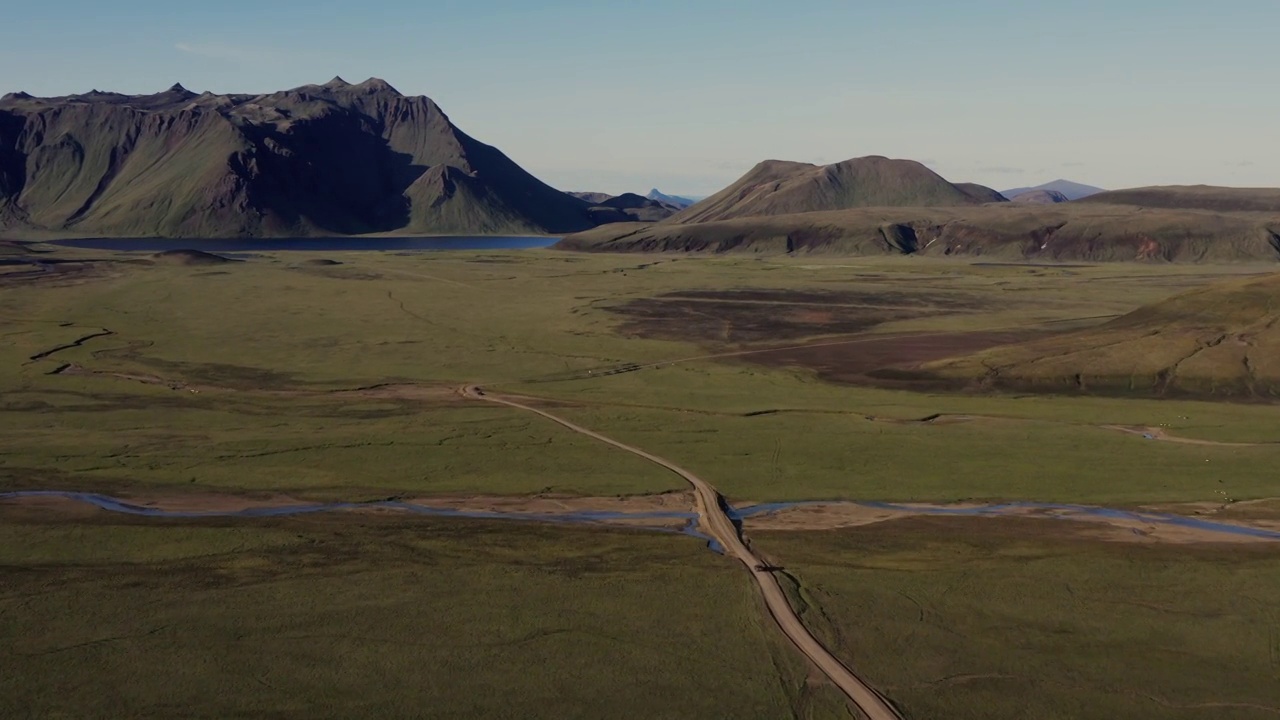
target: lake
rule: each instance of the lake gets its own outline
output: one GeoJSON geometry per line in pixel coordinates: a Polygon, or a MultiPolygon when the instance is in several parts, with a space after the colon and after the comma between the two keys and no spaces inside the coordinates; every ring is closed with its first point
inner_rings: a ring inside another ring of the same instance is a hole
{"type": "Polygon", "coordinates": [[[290,251],[342,252],[347,251],[438,251],[461,250],[510,250],[548,247],[559,240],[554,237],[501,236],[439,236],[435,237],[372,237],[220,239],[101,238],[54,241],[48,244],[85,249],[148,252],[160,252],[172,250],[195,250],[213,253],[244,253],[290,251]]]}

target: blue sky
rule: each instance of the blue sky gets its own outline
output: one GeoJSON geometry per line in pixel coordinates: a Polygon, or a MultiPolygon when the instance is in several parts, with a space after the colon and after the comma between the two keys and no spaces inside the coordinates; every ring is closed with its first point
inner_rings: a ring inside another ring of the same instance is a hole
{"type": "Polygon", "coordinates": [[[1063,177],[1107,187],[1197,183],[1280,187],[1280,63],[1276,54],[1280,4],[1275,0],[1076,0],[1048,3],[1002,0],[790,0],[652,0],[642,3],[578,0],[433,0],[372,2],[233,0],[188,6],[168,0],[62,0],[8,7],[0,32],[0,92],[22,90],[43,96],[102,89],[152,93],[179,81],[194,91],[265,92],[342,76],[351,81],[380,76],[408,94],[429,94],[467,133],[499,147],[540,178],[565,190],[713,192],[766,157],[825,163],[873,153],[921,160],[948,178],[1005,188],[1063,177]]]}

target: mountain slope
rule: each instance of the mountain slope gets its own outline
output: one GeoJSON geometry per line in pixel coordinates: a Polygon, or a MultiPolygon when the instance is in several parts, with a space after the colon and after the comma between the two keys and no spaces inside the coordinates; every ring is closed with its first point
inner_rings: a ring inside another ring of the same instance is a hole
{"type": "Polygon", "coordinates": [[[1029,204],[1056,204],[1070,201],[1068,197],[1060,192],[1052,190],[1033,190],[1021,193],[1011,198],[1011,202],[1029,204]]]}
{"type": "Polygon", "coordinates": [[[1280,215],[1144,209],[1124,206],[1066,203],[1053,205],[1001,204],[946,208],[872,208],[745,218],[688,224],[612,225],[566,236],[556,247],[583,251],[809,253],[856,255],[905,254],[938,255],[1021,261],[1161,261],[1200,262],[1275,261],[1280,258],[1280,215]]]}
{"type": "Polygon", "coordinates": [[[1151,208],[1199,209],[1223,212],[1280,212],[1280,188],[1238,188],[1197,185],[1193,186],[1158,186],[1111,191],[1091,196],[1084,202],[1101,204],[1128,205],[1151,208]]]}
{"type": "Polygon", "coordinates": [[[328,83],[263,95],[197,95],[178,85],[155,95],[131,96],[99,92],[56,98],[10,94],[0,101],[0,223],[69,233],[114,236],[233,236],[355,234],[372,232],[437,233],[568,232],[592,227],[585,204],[540,182],[496,149],[466,135],[427,97],[406,97],[376,78],[353,86],[337,78],[328,83]]]}
{"type": "Polygon", "coordinates": [[[1050,191],[1060,193],[1068,199],[1073,201],[1106,191],[1104,189],[1067,180],[1061,179],[1033,187],[1023,187],[1002,191],[1003,195],[1011,200],[1020,195],[1035,191],[1050,191]]]}
{"type": "Polygon", "coordinates": [[[732,185],[670,218],[667,223],[700,223],[756,216],[766,216],[867,207],[936,206],[959,206],[979,204],[983,201],[947,181],[920,163],[872,156],[824,166],[784,161],[771,160],[760,163],[732,185]]]}
{"type": "Polygon", "coordinates": [[[574,191],[567,194],[593,205],[598,205],[615,197],[608,193],[588,191],[574,191]]]}
{"type": "Polygon", "coordinates": [[[956,183],[955,186],[971,198],[980,203],[991,203],[1008,202],[1009,198],[991,188],[975,183],[956,183]]]}
{"type": "Polygon", "coordinates": [[[1280,274],[1270,274],[1193,291],[1137,310],[1097,328],[1018,345],[997,348],[971,356],[935,363],[924,368],[934,376],[995,387],[1057,391],[1084,391],[1280,397],[1280,274]]]}

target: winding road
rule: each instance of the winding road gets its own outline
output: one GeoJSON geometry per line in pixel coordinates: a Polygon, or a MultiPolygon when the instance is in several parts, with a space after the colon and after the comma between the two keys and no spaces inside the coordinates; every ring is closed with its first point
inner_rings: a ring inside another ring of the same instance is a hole
{"type": "Polygon", "coordinates": [[[720,493],[703,479],[663,458],[582,427],[546,411],[495,395],[486,394],[478,385],[462,388],[462,394],[469,399],[486,401],[537,414],[570,430],[646,459],[682,477],[694,488],[697,512],[707,532],[720,543],[727,555],[737,558],[747,568],[758,587],[770,614],[782,631],[803,654],[807,657],[839,688],[868,720],[903,720],[901,716],[889,702],[836,657],[809,632],[793,609],[775,576],[762,559],[755,555],[742,539],[737,528],[724,510],[720,493]]]}

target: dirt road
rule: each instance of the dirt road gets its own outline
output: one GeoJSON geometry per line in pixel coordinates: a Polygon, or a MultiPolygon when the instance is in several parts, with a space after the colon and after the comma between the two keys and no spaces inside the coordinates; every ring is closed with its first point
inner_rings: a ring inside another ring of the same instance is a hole
{"type": "Polygon", "coordinates": [[[462,390],[465,397],[500,404],[537,414],[568,429],[636,455],[667,469],[688,481],[695,489],[696,509],[708,533],[722,545],[726,554],[741,561],[757,583],[769,612],[781,630],[850,700],[860,712],[870,720],[901,720],[901,716],[886,700],[831,653],[807,630],[791,606],[775,576],[742,540],[736,527],[725,512],[719,492],[703,479],[665,459],[582,427],[543,410],[495,395],[488,395],[480,387],[468,386],[462,390]]]}
{"type": "Polygon", "coordinates": [[[1225,442],[1206,440],[1176,436],[1171,434],[1163,428],[1146,426],[1136,426],[1106,425],[1103,428],[1128,434],[1141,436],[1147,439],[1181,444],[1220,447],[1260,447],[1266,445],[1273,445],[1276,443],[1249,443],[1225,442]]]}

